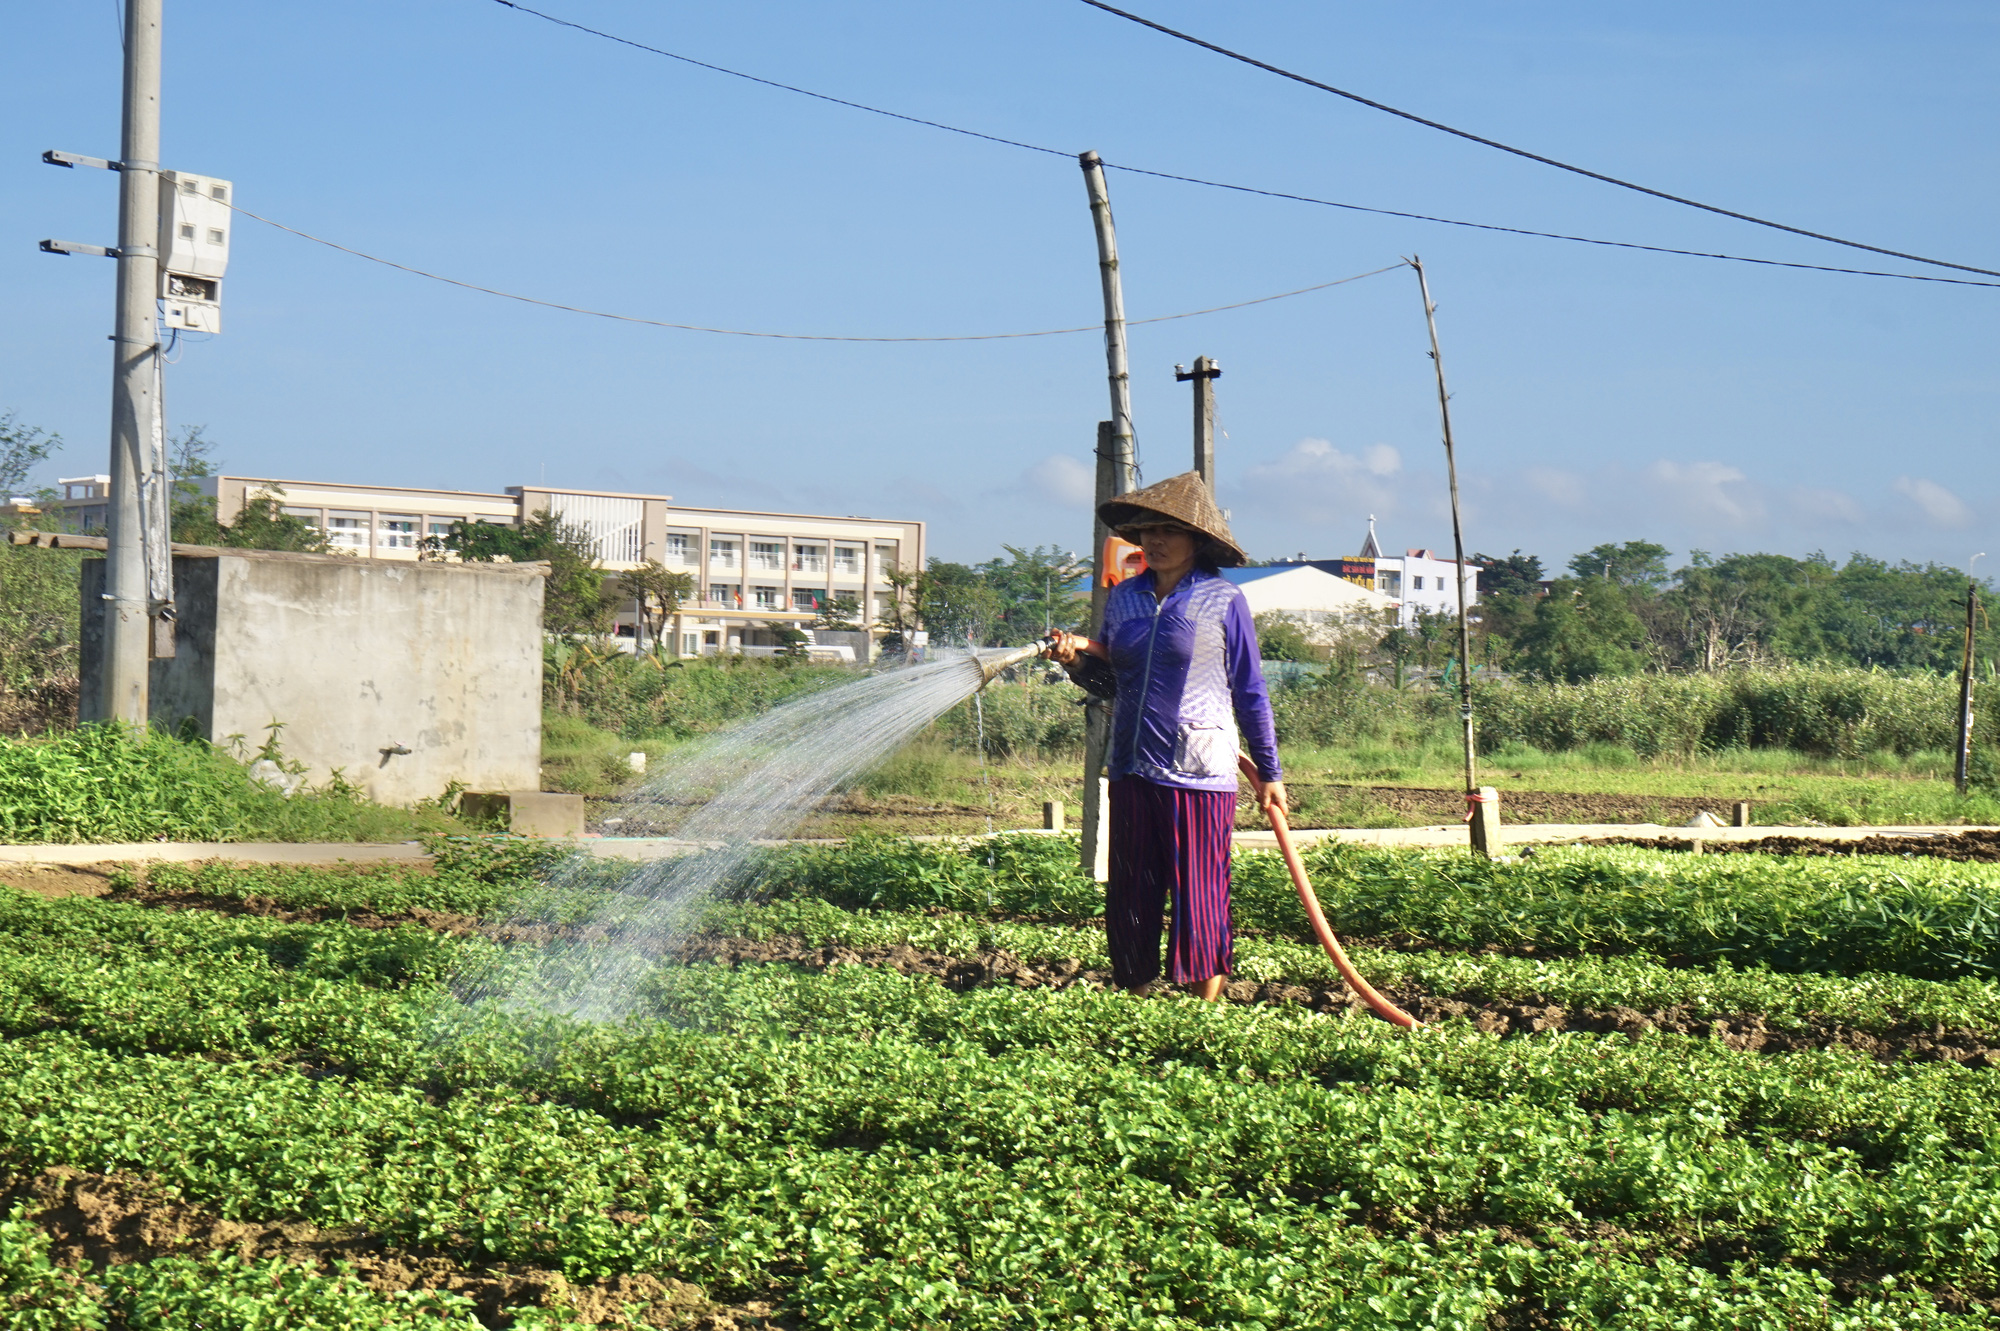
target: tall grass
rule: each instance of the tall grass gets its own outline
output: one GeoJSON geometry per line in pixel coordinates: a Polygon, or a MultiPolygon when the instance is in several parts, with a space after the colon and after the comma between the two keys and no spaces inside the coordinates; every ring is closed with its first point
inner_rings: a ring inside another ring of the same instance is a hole
{"type": "MultiPolygon", "coordinates": [[[[1957,724],[1957,682],[1946,676],[1818,666],[1788,666],[1773,669],[1697,675],[1650,675],[1597,679],[1581,683],[1482,687],[1476,700],[1479,742],[1488,752],[1521,743],[1545,752],[1562,752],[1598,744],[1618,746],[1644,759],[1736,749],[1791,749],[1824,757],[1849,758],[1884,752],[1902,755],[1952,748],[1957,724]]],[[[1976,740],[1984,747],[2000,741],[2000,681],[1975,685],[1976,740]]]]}

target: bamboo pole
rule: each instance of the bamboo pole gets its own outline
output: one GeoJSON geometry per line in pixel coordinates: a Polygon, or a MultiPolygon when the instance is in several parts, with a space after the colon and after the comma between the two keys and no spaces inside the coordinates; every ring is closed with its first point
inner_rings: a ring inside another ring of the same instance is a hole
{"type": "Polygon", "coordinates": [[[1973,723],[1972,700],[1972,679],[1974,636],[1974,621],[1977,608],[1976,583],[1971,580],[1971,567],[1982,554],[1974,556],[1968,567],[1968,584],[1966,594],[1966,612],[1961,670],[1960,693],[1955,763],[1955,787],[1961,798],[1968,793],[1970,776],[1970,757],[1973,723]]]}
{"type": "Polygon", "coordinates": [[[1434,363],[1443,442],[1447,463],[1456,568],[1461,708],[1466,793],[1471,814],[1471,825],[1474,847],[1489,856],[1499,848],[1488,840],[1492,825],[1482,816],[1485,796],[1477,784],[1468,612],[1465,589],[1466,562],[1462,530],[1460,498],[1455,463],[1455,446],[1449,410],[1449,399],[1435,319],[1435,306],[1428,288],[1427,277],[1419,256],[1408,260],[1418,276],[1430,343],[1429,354],[1434,363]]]}
{"type": "MultiPolygon", "coordinates": [[[[1093,150],[1080,155],[1093,221],[1099,257],[1105,328],[1105,347],[1112,420],[1098,424],[1096,452],[1097,504],[1136,488],[1136,445],[1130,407],[1130,381],[1121,280],[1114,225],[1101,160],[1093,150]]],[[[1080,861],[1083,872],[1100,882],[1108,880],[1108,792],[1104,769],[1109,747],[1109,716],[1106,704],[1092,702],[1086,713],[1086,743],[1080,861]]],[[[1089,633],[1094,637],[1100,632],[1105,598],[1105,543],[1109,533],[1100,520],[1094,520],[1092,609],[1089,633]]]]}
{"type": "Polygon", "coordinates": [[[1085,176],[1098,247],[1105,326],[1105,345],[1110,396],[1116,493],[1123,494],[1134,488],[1133,472],[1136,466],[1136,438],[1131,416],[1130,381],[1121,276],[1114,224],[1101,160],[1095,151],[1084,152],[1079,159],[1085,176]]]}

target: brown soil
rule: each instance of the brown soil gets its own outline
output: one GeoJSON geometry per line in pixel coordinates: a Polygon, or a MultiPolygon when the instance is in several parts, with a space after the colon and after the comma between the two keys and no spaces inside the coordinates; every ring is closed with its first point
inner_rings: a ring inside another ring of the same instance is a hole
{"type": "MultiPolygon", "coordinates": [[[[1736,854],[1753,853],[1800,856],[1890,855],[1935,858],[1966,862],[2000,862],[2000,830],[1971,830],[1932,836],[1873,835],[1857,839],[1825,840],[1787,836],[1771,836],[1745,841],[1703,841],[1703,854],[1736,854]]],[[[1676,838],[1609,838],[1592,840],[1583,844],[1635,846],[1663,850],[1689,850],[1688,840],[1676,838]]]]}
{"type": "Polygon", "coordinates": [[[32,1175],[0,1176],[0,1205],[27,1204],[35,1221],[52,1237],[52,1261],[72,1269],[103,1267],[173,1255],[201,1255],[220,1250],[251,1260],[283,1259],[326,1272],[338,1261],[350,1264],[356,1277],[376,1291],[435,1290],[456,1293],[475,1300],[481,1321],[499,1326],[506,1306],[570,1306],[586,1324],[618,1323],[708,1331],[749,1331],[793,1325],[767,1304],[721,1305],[710,1301],[700,1286],[643,1274],[611,1276],[588,1284],[573,1284],[557,1271],[507,1264],[471,1268],[439,1253],[394,1248],[365,1232],[324,1230],[301,1221],[247,1222],[226,1220],[140,1178],[51,1167],[32,1175]]]}
{"type": "MultiPolygon", "coordinates": [[[[1507,1037],[1558,1031],[1637,1034],[1655,1030],[1719,1039],[1734,1050],[1773,1053],[1834,1047],[1855,1049],[1882,1060],[1955,1061],[1978,1067],[2000,1067],[2000,1045],[1981,1032],[1906,1023],[1882,1032],[1859,1031],[1836,1022],[1815,1022],[1801,1030],[1775,1029],[1756,1014],[1707,1012],[1680,1006],[1661,1009],[1568,1009],[1553,1004],[1434,994],[1402,987],[1383,991],[1398,1006],[1427,1024],[1465,1017],[1479,1030],[1507,1037]]],[[[718,961],[730,965],[784,963],[822,971],[845,965],[881,966],[907,974],[930,974],[955,990],[1002,986],[1024,989],[1110,986],[1110,972],[1083,968],[1075,959],[1029,963],[1006,951],[984,950],[971,957],[957,957],[907,946],[860,948],[810,945],[797,938],[748,939],[699,936],[685,943],[679,955],[684,961],[718,961]]],[[[1231,1003],[1296,1005],[1322,1012],[1366,1009],[1348,989],[1238,980],[1226,985],[1223,996],[1231,1003]]]]}
{"type": "Polygon", "coordinates": [[[111,876],[121,868],[115,864],[71,865],[10,864],[0,865],[0,884],[47,898],[59,898],[71,896],[104,896],[112,891],[111,876]]]}

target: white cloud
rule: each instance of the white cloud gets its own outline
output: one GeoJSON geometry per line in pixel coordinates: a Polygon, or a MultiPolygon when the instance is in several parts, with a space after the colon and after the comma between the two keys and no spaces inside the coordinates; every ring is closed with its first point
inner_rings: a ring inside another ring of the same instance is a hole
{"type": "Polygon", "coordinates": [[[1765,504],[1751,487],[1745,474],[1738,468],[1714,461],[1682,463],[1659,459],[1646,469],[1646,478],[1656,491],[1672,498],[1688,518],[1697,522],[1745,525],[1764,517],[1765,504]]]}
{"type": "Polygon", "coordinates": [[[1062,454],[1052,454],[1026,470],[1021,480],[1031,492],[1069,508],[1088,508],[1095,497],[1095,478],[1092,468],[1076,458],[1062,454]]]}
{"type": "Polygon", "coordinates": [[[1398,474],[1402,466],[1399,450],[1387,444],[1372,445],[1357,455],[1336,448],[1326,439],[1308,438],[1302,440],[1276,461],[1254,465],[1248,474],[1253,481],[1354,483],[1362,478],[1384,478],[1398,474]]]}
{"type": "Polygon", "coordinates": [[[1808,518],[1831,520],[1849,524],[1859,524],[1864,518],[1862,507],[1854,498],[1842,491],[1817,487],[1802,487],[1792,491],[1791,502],[1796,512],[1808,518]]]}
{"type": "Polygon", "coordinates": [[[1964,527],[1971,520],[1971,512],[1967,505],[1951,492],[1940,485],[1927,479],[1902,476],[1893,483],[1894,490],[1912,501],[1930,522],[1947,527],[1964,527]]]}
{"type": "Polygon", "coordinates": [[[1580,507],[1586,500],[1586,489],[1584,479],[1576,473],[1558,468],[1536,467],[1527,470],[1523,477],[1529,487],[1549,502],[1565,507],[1580,507]]]}

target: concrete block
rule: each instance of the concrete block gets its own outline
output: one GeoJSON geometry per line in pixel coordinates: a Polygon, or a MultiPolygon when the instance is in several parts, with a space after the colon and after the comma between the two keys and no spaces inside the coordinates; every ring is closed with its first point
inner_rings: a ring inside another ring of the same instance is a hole
{"type": "Polygon", "coordinates": [[[465,817],[476,820],[499,819],[511,834],[557,838],[575,838],[583,835],[585,828],[584,799],[579,795],[537,791],[483,792],[467,791],[460,796],[460,808],[465,817]]]}

